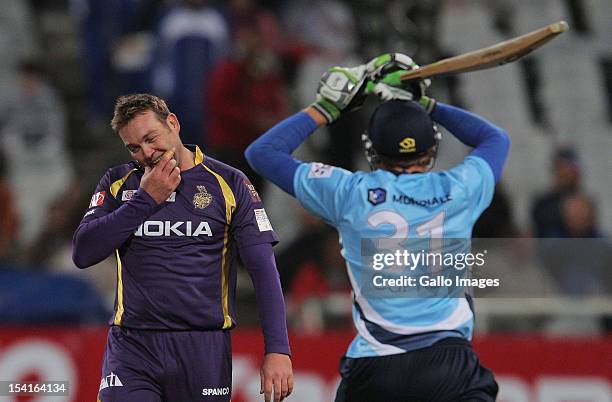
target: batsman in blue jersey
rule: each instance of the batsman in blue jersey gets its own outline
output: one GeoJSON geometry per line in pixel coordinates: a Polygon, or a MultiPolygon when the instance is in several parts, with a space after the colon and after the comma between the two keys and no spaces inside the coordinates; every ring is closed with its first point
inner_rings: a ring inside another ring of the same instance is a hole
{"type": "Polygon", "coordinates": [[[338,230],[353,292],[353,318],[357,333],[341,363],[340,371],[342,378],[336,397],[336,402],[494,401],[499,389],[490,370],[482,366],[471,348],[474,315],[467,297],[403,298],[371,297],[362,290],[362,277],[373,268],[364,263],[361,247],[363,239],[392,237],[417,238],[426,235],[430,237],[469,239],[475,222],[490,203],[509,151],[509,137],[503,130],[471,113],[426,97],[427,80],[407,85],[398,80],[400,74],[417,66],[407,55],[387,54],[354,68],[334,67],[322,76],[315,103],[278,124],[252,143],[246,151],[246,157],[254,169],[293,196],[308,210],[321,217],[338,230]],[[368,93],[375,93],[383,100],[371,117],[368,131],[363,139],[372,172],[353,172],[319,163],[305,163],[292,158],[291,153],[319,127],[330,124],[360,104],[368,93]],[[436,124],[443,126],[459,140],[473,149],[461,164],[447,171],[431,172],[440,139],[436,124]]]}
{"type": "Polygon", "coordinates": [[[231,398],[231,345],[230,330],[236,326],[235,315],[236,270],[239,258],[244,263],[253,281],[264,334],[265,356],[261,371],[261,390],[265,401],[281,401],[292,391],[293,383],[283,297],[272,249],[277,240],[257,192],[243,173],[204,154],[197,146],[183,145],[180,138],[180,122],[162,99],[146,93],[122,96],[117,101],[112,124],[134,161],[109,169],[99,183],[87,211],[74,236],[73,259],[78,268],[86,268],[112,255],[117,260],[117,294],[104,357],[98,401],[173,402],[207,401],[228,402],[231,398]]]}

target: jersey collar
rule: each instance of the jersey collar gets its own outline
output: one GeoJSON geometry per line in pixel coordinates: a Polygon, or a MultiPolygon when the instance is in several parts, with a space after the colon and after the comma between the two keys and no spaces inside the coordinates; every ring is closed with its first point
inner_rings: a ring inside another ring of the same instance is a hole
{"type": "Polygon", "coordinates": [[[203,153],[197,145],[195,145],[195,158],[194,162],[196,166],[204,162],[205,157],[203,153]]]}

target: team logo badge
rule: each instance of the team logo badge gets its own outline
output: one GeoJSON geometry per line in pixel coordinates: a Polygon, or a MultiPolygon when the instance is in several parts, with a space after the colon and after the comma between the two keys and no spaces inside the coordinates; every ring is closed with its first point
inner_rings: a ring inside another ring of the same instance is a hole
{"type": "Polygon", "coordinates": [[[405,153],[414,152],[416,149],[416,143],[415,139],[410,137],[405,137],[399,144],[400,147],[399,152],[401,153],[405,153]]]}
{"type": "Polygon", "coordinates": [[[198,192],[194,194],[193,201],[195,208],[199,209],[203,209],[210,205],[213,198],[211,194],[207,190],[205,186],[198,185],[197,188],[198,192]]]}
{"type": "Polygon", "coordinates": [[[385,190],[381,188],[377,188],[375,189],[369,189],[368,192],[368,200],[371,204],[375,206],[385,202],[386,200],[386,190],[385,190]]]}

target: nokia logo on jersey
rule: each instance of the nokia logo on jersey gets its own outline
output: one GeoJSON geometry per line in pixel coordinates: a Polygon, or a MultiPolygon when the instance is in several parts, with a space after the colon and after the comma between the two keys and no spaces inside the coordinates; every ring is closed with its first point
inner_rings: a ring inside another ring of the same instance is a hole
{"type": "Polygon", "coordinates": [[[136,236],[153,236],[157,237],[162,236],[168,237],[173,235],[182,237],[186,236],[191,237],[196,237],[202,235],[211,237],[213,235],[209,224],[205,221],[200,222],[194,230],[195,223],[189,221],[185,222],[181,221],[177,222],[165,221],[147,221],[139,226],[135,233],[136,236]]]}

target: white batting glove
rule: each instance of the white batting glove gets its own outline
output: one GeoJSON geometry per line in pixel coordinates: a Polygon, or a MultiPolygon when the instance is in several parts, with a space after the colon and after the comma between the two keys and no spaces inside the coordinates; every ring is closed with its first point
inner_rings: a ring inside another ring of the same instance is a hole
{"type": "Polygon", "coordinates": [[[323,74],[318,85],[316,100],[311,106],[321,113],[326,119],[328,124],[330,124],[338,119],[342,113],[358,109],[362,105],[365,98],[365,84],[367,77],[365,64],[359,66],[350,68],[346,67],[333,67],[323,74]]]}
{"type": "Polygon", "coordinates": [[[386,76],[381,80],[377,82],[372,81],[368,81],[366,87],[366,94],[374,94],[384,101],[395,100],[393,99],[406,100],[418,100],[418,95],[413,92],[412,88],[404,88],[399,81],[399,77],[403,72],[398,70],[397,72],[391,73],[386,76]]]}
{"type": "Polygon", "coordinates": [[[417,68],[420,66],[410,57],[400,53],[386,53],[374,58],[366,64],[366,68],[369,80],[376,81],[378,80],[387,74],[399,70],[407,70],[409,71],[417,68]]]}
{"type": "Polygon", "coordinates": [[[431,85],[431,80],[427,79],[423,79],[402,82],[400,78],[403,73],[419,68],[419,65],[409,56],[399,53],[387,53],[373,59],[366,64],[366,68],[368,76],[368,80],[373,82],[373,84],[368,84],[367,92],[376,94],[384,100],[397,99],[403,99],[418,100],[421,96],[425,95],[427,88],[431,85]]]}

